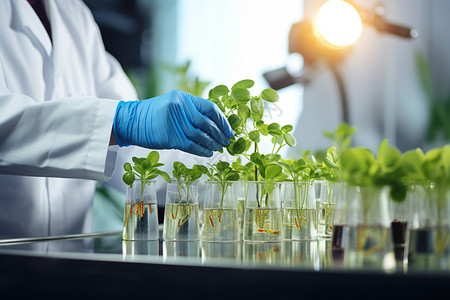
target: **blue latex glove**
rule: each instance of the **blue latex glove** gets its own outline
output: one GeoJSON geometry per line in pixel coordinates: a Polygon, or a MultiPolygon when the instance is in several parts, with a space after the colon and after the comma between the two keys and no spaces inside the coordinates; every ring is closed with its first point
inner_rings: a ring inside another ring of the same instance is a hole
{"type": "Polygon", "coordinates": [[[116,111],[113,130],[117,141],[120,146],[135,145],[153,149],[176,149],[202,156],[212,156],[212,151],[216,151],[229,144],[229,140],[234,134],[227,120],[218,107],[212,102],[181,91],[174,91],[154,98],[139,101],[119,102],[116,111]]]}

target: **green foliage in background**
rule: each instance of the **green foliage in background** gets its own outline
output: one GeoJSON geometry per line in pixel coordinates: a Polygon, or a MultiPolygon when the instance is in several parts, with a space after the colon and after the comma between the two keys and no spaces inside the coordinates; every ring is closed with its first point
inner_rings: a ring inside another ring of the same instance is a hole
{"type": "Polygon", "coordinates": [[[139,100],[152,98],[158,96],[158,68],[154,65],[150,65],[143,68],[137,69],[127,70],[126,74],[136,90],[137,95],[139,100]]]}
{"type": "Polygon", "coordinates": [[[184,64],[178,65],[165,63],[153,64],[143,68],[127,70],[126,74],[136,90],[139,99],[146,99],[155,97],[159,95],[159,81],[158,79],[162,70],[168,71],[172,77],[174,85],[171,89],[174,89],[184,91],[199,97],[203,97],[206,89],[210,82],[201,80],[198,75],[193,75],[190,71],[191,65],[191,61],[187,60],[184,64]]]}
{"type": "Polygon", "coordinates": [[[206,88],[211,82],[200,80],[199,76],[190,74],[191,61],[187,60],[185,64],[181,65],[173,65],[165,64],[165,69],[169,71],[173,75],[176,85],[176,89],[187,92],[191,94],[199,97],[203,97],[206,88]]]}
{"type": "MultiPolygon", "coordinates": [[[[450,140],[450,91],[441,91],[437,92],[434,86],[429,64],[426,58],[422,52],[418,51],[416,53],[416,64],[421,84],[424,92],[427,99],[430,111],[428,128],[427,129],[427,140],[430,142],[437,140],[442,135],[445,140],[450,140]]],[[[441,84],[445,87],[448,87],[448,84],[441,84]]]]}
{"type": "Polygon", "coordinates": [[[362,186],[381,186],[385,185],[391,187],[391,196],[394,201],[403,201],[406,195],[407,185],[428,185],[432,184],[438,187],[446,187],[450,186],[450,144],[439,148],[431,149],[425,154],[419,148],[401,153],[396,147],[390,146],[387,139],[379,144],[377,155],[368,149],[357,147],[349,148],[343,151],[341,159],[342,176],[345,181],[353,185],[362,186]]]}
{"type": "Polygon", "coordinates": [[[324,132],[325,137],[329,138],[332,142],[333,146],[335,146],[338,153],[339,154],[346,149],[351,145],[353,136],[356,132],[356,128],[344,122],[340,124],[339,124],[333,132],[328,131],[324,132]]]}
{"type": "Polygon", "coordinates": [[[388,144],[388,140],[384,140],[379,146],[377,156],[370,150],[362,147],[355,147],[349,148],[343,151],[341,157],[341,165],[343,180],[355,186],[390,186],[391,190],[391,196],[394,201],[401,201],[405,199],[407,187],[403,180],[403,168],[401,168],[401,154],[398,149],[388,144]]]}

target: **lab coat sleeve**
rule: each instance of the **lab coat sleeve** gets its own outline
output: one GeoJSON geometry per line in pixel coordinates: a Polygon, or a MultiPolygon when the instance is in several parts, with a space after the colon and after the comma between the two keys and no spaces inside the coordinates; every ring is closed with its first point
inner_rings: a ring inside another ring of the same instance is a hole
{"type": "MultiPolygon", "coordinates": [[[[94,67],[93,68],[97,96],[110,99],[118,99],[122,101],[128,101],[138,99],[135,87],[131,83],[128,77],[119,63],[116,58],[107,52],[103,43],[100,31],[89,9],[81,2],[76,2],[80,4],[80,10],[83,11],[84,24],[86,24],[86,34],[88,42],[87,46],[90,52],[89,57],[93,59],[91,63],[94,67]]],[[[115,162],[113,163],[114,171],[111,176],[105,184],[108,186],[124,192],[126,187],[122,179],[123,172],[123,163],[131,161],[131,156],[147,156],[150,150],[135,146],[123,147],[118,150],[115,162]]]]}
{"type": "Polygon", "coordinates": [[[56,99],[40,102],[25,95],[9,91],[6,82],[0,57],[0,174],[9,174],[27,176],[35,176],[77,178],[89,179],[103,181],[108,179],[112,176],[115,165],[117,149],[109,146],[109,140],[116,107],[119,100],[133,100],[137,98],[135,90],[126,76],[117,60],[105,51],[98,28],[89,11],[80,0],[74,2],[80,4],[81,14],[86,20],[78,20],[86,26],[85,42],[91,55],[89,55],[95,82],[95,94],[90,97],[79,97],[56,99]]]}
{"type": "Polygon", "coordinates": [[[69,98],[43,102],[38,102],[22,94],[10,93],[6,86],[2,64],[0,60],[0,173],[13,175],[79,178],[98,180],[106,180],[112,173],[112,168],[107,167],[106,160],[115,159],[116,151],[108,151],[110,134],[115,111],[118,101],[87,97],[73,99],[69,98]]]}

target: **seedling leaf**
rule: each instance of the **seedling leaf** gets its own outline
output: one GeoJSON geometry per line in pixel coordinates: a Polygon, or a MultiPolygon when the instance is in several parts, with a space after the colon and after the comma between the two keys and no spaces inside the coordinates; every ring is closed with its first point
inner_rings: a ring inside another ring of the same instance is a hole
{"type": "Polygon", "coordinates": [[[245,139],[241,137],[241,138],[238,139],[233,146],[233,152],[236,154],[240,154],[244,152],[247,144],[245,139]]]}
{"type": "Polygon", "coordinates": [[[242,118],[239,116],[235,114],[233,114],[228,117],[228,119],[229,123],[233,130],[239,127],[242,123],[242,118]]]}
{"type": "Polygon", "coordinates": [[[242,119],[243,120],[247,120],[250,116],[250,108],[245,104],[240,104],[238,107],[238,114],[242,119]]]}
{"type": "Polygon", "coordinates": [[[261,98],[265,100],[265,101],[272,102],[276,102],[279,100],[279,96],[277,92],[274,89],[268,88],[264,90],[263,91],[261,94],[261,98]]]}
{"type": "Polygon", "coordinates": [[[296,145],[296,141],[295,137],[290,133],[288,132],[284,134],[284,138],[287,144],[291,147],[295,147],[296,145]]]}
{"type": "Polygon", "coordinates": [[[250,100],[250,93],[247,89],[239,88],[235,88],[237,89],[233,89],[231,93],[231,97],[237,102],[246,102],[250,100]]]}
{"type": "Polygon", "coordinates": [[[249,79],[245,79],[238,82],[232,86],[232,91],[238,88],[248,89],[254,86],[254,81],[249,79]]]}
{"type": "Polygon", "coordinates": [[[223,85],[218,85],[212,89],[212,93],[217,97],[219,97],[225,95],[229,93],[229,90],[227,86],[223,85]]]}

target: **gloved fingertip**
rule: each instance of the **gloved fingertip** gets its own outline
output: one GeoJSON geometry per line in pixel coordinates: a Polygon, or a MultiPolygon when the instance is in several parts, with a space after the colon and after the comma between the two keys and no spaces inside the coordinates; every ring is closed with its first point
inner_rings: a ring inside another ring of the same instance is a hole
{"type": "Polygon", "coordinates": [[[189,151],[190,153],[198,156],[207,157],[211,157],[213,155],[213,151],[212,151],[208,149],[198,149],[194,151],[189,151]]]}
{"type": "Polygon", "coordinates": [[[232,129],[231,128],[228,134],[229,139],[230,138],[234,136],[235,134],[234,130],[232,129]]]}
{"type": "Polygon", "coordinates": [[[230,138],[226,138],[225,137],[221,138],[221,144],[225,147],[229,145],[230,143],[230,138]]]}
{"type": "Polygon", "coordinates": [[[203,156],[208,157],[212,157],[213,156],[213,152],[211,151],[205,151],[203,156]]]}

